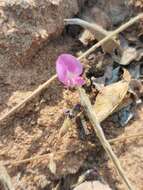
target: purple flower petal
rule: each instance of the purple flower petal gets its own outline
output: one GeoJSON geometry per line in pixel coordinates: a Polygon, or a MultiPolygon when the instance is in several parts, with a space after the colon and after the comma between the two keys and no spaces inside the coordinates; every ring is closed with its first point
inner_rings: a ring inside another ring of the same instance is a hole
{"type": "Polygon", "coordinates": [[[81,86],[85,84],[85,80],[81,77],[77,77],[75,80],[76,85],[81,86]]]}
{"type": "Polygon", "coordinates": [[[59,57],[56,62],[56,70],[58,77],[61,82],[64,82],[66,79],[67,73],[67,69],[63,62],[61,60],[60,62],[60,57],[59,57]]]}
{"type": "Polygon", "coordinates": [[[60,57],[60,58],[64,63],[66,65],[68,70],[74,74],[77,75],[77,76],[82,74],[83,68],[83,67],[79,60],[75,59],[77,58],[69,54],[62,54],[60,57]]]}
{"type": "Polygon", "coordinates": [[[78,77],[82,74],[83,70],[83,67],[81,63],[73,56],[69,54],[63,54],[59,56],[56,62],[56,69],[59,80],[67,86],[71,86],[72,87],[76,85],[78,85],[78,86],[83,84],[84,82],[84,80],[80,77],[78,77]]]}

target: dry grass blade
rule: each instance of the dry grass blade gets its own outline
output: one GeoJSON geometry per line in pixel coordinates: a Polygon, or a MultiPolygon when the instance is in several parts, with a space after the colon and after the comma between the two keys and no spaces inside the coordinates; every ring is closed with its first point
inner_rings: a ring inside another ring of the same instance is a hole
{"type": "Polygon", "coordinates": [[[83,89],[79,88],[79,91],[82,105],[83,105],[88,116],[88,117],[90,120],[97,135],[102,145],[110,158],[114,164],[114,165],[118,172],[120,176],[121,177],[128,188],[128,190],[133,190],[133,188],[125,174],[123,169],[122,168],[118,159],[114,153],[109,143],[106,139],[103,131],[100,125],[100,124],[97,119],[96,115],[92,106],[88,97],[83,89]]]}
{"type": "MultiPolygon", "coordinates": [[[[78,56],[78,60],[80,60],[84,57],[85,57],[95,50],[95,49],[99,47],[109,40],[113,37],[117,35],[119,33],[123,31],[130,26],[136,22],[143,17],[143,13],[133,18],[129,21],[121,26],[119,28],[112,32],[100,41],[94,45],[79,57],[78,56]]],[[[14,107],[8,112],[0,118],[0,122],[2,122],[6,119],[11,116],[18,111],[22,107],[32,99],[39,94],[46,88],[47,88],[49,84],[57,78],[57,75],[56,74],[54,75],[48,80],[37,88],[37,89],[33,91],[31,95],[29,96],[24,100],[14,107]]]]}
{"type": "MultiPolygon", "coordinates": [[[[48,154],[38,155],[25,159],[21,160],[11,161],[3,163],[3,165],[7,166],[8,165],[16,165],[14,166],[18,165],[23,164],[37,160],[42,160],[43,159],[50,158],[51,154],[52,153],[46,153],[48,154]]],[[[59,151],[58,154],[67,153],[73,152],[76,150],[72,151],[67,150],[65,151],[59,151]]]]}
{"type": "Polygon", "coordinates": [[[7,172],[6,168],[2,165],[0,163],[0,189],[3,190],[15,190],[15,189],[12,184],[11,179],[7,172]]]}
{"type": "MultiPolygon", "coordinates": [[[[48,154],[39,155],[31,157],[26,159],[13,161],[7,162],[3,164],[6,165],[11,165],[16,166],[22,164],[23,164],[37,160],[44,159],[48,158],[49,157],[51,153],[46,153],[48,154]]],[[[112,144],[125,140],[132,139],[134,139],[138,137],[143,137],[143,133],[139,133],[139,134],[130,135],[121,137],[108,140],[109,143],[112,144]]],[[[61,151],[56,153],[59,153],[57,154],[65,153],[69,153],[72,151],[61,151]]]]}
{"type": "Polygon", "coordinates": [[[5,114],[0,118],[0,122],[4,121],[5,119],[9,117],[15,113],[21,108],[25,105],[26,105],[26,103],[30,101],[42,91],[47,88],[48,85],[57,78],[57,75],[52,76],[48,81],[47,81],[41,85],[34,91],[25,99],[18,104],[14,107],[8,112],[5,114]]]}
{"type": "Polygon", "coordinates": [[[125,136],[116,138],[108,140],[109,143],[114,144],[112,143],[117,143],[117,142],[130,139],[134,139],[138,137],[139,139],[139,137],[143,137],[143,133],[140,133],[138,134],[129,135],[125,136]]]}
{"type": "Polygon", "coordinates": [[[3,165],[8,166],[8,165],[12,165],[16,166],[22,164],[28,163],[36,160],[41,160],[50,156],[50,153],[46,153],[48,154],[39,155],[28,158],[21,160],[10,161],[8,162],[3,163],[3,165]]]}

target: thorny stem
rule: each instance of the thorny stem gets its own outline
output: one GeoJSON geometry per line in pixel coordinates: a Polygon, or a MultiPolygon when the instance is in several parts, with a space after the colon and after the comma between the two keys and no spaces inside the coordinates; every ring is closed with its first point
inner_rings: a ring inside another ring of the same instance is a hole
{"type": "Polygon", "coordinates": [[[80,96],[82,105],[83,105],[88,116],[88,117],[92,124],[95,132],[96,132],[97,136],[99,139],[106,152],[114,164],[120,176],[121,177],[128,188],[128,190],[133,190],[133,188],[125,174],[123,169],[122,168],[118,159],[114,153],[109,143],[106,139],[103,131],[101,127],[99,122],[98,121],[95,113],[93,109],[89,99],[85,92],[82,88],[80,88],[78,89],[80,96]]]}
{"type": "MultiPolygon", "coordinates": [[[[19,110],[24,106],[36,96],[40,94],[42,90],[43,91],[46,87],[47,88],[49,84],[54,81],[57,77],[56,73],[55,75],[54,75],[44,83],[37,88],[37,89],[33,91],[31,95],[26,98],[14,107],[8,112],[5,114],[0,118],[0,122],[2,122],[6,119],[11,116],[19,110]]],[[[142,13],[137,16],[131,19],[126,23],[119,27],[119,28],[112,32],[100,41],[94,45],[88,50],[79,57],[78,56],[78,60],[80,60],[84,57],[85,57],[95,50],[95,49],[99,47],[116,35],[121,32],[123,31],[130,26],[136,22],[140,19],[143,18],[143,13],[142,13]]]]}

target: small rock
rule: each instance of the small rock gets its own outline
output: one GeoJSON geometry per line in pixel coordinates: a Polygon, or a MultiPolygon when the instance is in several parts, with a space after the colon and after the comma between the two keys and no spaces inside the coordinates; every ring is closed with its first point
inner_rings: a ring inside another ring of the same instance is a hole
{"type": "Polygon", "coordinates": [[[15,61],[19,63],[29,61],[35,53],[43,44],[43,43],[60,34],[64,28],[64,24],[63,20],[74,15],[79,11],[79,7],[78,3],[83,5],[84,0],[79,3],[75,0],[71,1],[72,0],[40,0],[42,1],[34,0],[2,0],[0,3],[0,14],[1,18],[0,23],[1,30],[0,35],[0,59],[4,58],[10,61],[15,61]]]}
{"type": "Polygon", "coordinates": [[[91,190],[111,190],[111,188],[106,184],[104,184],[99,181],[93,181],[87,182],[87,181],[81,184],[75,188],[73,189],[76,190],[88,190],[86,189],[91,190]]]}

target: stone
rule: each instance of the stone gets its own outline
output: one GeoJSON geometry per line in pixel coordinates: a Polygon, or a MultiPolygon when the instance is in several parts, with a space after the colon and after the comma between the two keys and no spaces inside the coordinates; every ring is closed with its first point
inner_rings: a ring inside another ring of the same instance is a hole
{"type": "Polygon", "coordinates": [[[35,54],[45,43],[61,34],[64,27],[64,18],[68,18],[78,13],[79,10],[84,1],[84,0],[42,0],[0,0],[0,25],[1,29],[0,34],[0,60],[2,63],[4,58],[7,61],[13,61],[19,63],[23,63],[30,62],[31,59],[35,54]]]}

